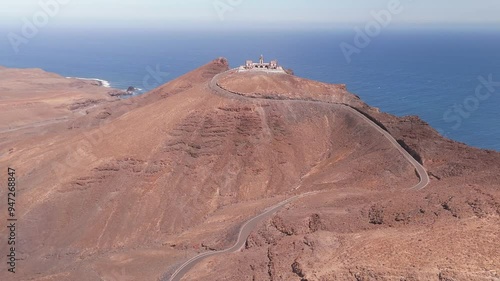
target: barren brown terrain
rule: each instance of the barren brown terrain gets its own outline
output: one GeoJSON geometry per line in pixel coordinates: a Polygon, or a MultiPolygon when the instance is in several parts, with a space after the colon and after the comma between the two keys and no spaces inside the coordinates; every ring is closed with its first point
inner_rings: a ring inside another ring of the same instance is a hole
{"type": "Polygon", "coordinates": [[[67,120],[74,114],[85,114],[81,111],[106,101],[117,100],[108,94],[112,89],[102,87],[95,82],[97,81],[72,79],[66,78],[53,73],[46,72],[40,69],[22,69],[0,68],[0,117],[2,121],[0,124],[0,132],[6,132],[36,126],[41,126],[67,120]]]}
{"type": "MultiPolygon", "coordinates": [[[[0,146],[0,166],[16,168],[19,183],[17,199],[19,269],[15,280],[167,280],[182,263],[201,252],[225,249],[233,245],[244,222],[289,197],[307,193],[257,225],[241,250],[207,258],[195,265],[181,280],[500,280],[500,153],[472,148],[443,137],[416,116],[395,117],[371,107],[349,92],[345,85],[331,85],[284,74],[227,72],[217,83],[232,95],[220,95],[209,86],[214,76],[229,70],[228,61],[219,58],[142,96],[94,104],[77,115],[66,115],[67,107],[60,113],[56,105],[68,104],[64,89],[91,89],[96,100],[108,94],[87,85],[60,84],[62,93],[46,98],[39,112],[28,110],[17,126],[27,126],[21,131],[2,131],[0,146]],[[422,190],[409,189],[420,181],[415,169],[389,141],[363,119],[345,107],[355,108],[388,132],[427,169],[432,183],[422,190]],[[37,126],[35,122],[59,118],[64,115],[68,120],[37,126]],[[67,101],[58,104],[58,96],[67,101]]],[[[5,104],[28,104],[36,95],[5,96],[5,104]]],[[[32,89],[28,82],[2,77],[1,87],[18,82],[17,89],[32,89]]],[[[77,100],[89,96],[75,90],[73,97],[77,100]]],[[[11,276],[2,269],[0,280],[10,280],[11,276]]],[[[0,243],[0,253],[7,253],[7,243],[0,243]]],[[[49,86],[60,82],[42,78],[49,86]]],[[[6,212],[0,212],[0,220],[6,221],[6,212]]],[[[8,128],[10,122],[2,121],[1,128],[8,128]]],[[[6,237],[7,229],[1,229],[0,236],[6,237]]]]}

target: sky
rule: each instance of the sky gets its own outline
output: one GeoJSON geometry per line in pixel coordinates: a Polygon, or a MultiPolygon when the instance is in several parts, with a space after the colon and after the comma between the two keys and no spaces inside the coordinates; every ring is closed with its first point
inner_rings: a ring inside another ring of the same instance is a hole
{"type": "Polygon", "coordinates": [[[220,28],[259,27],[287,27],[305,26],[326,27],[345,26],[367,22],[373,18],[372,13],[387,10],[391,3],[400,3],[401,11],[391,15],[393,25],[409,25],[413,24],[448,25],[458,24],[467,25],[493,25],[500,26],[500,0],[325,0],[0,0],[0,26],[8,27],[23,26],[25,19],[34,23],[37,19],[43,23],[44,17],[42,13],[48,14],[48,24],[55,26],[118,27],[178,28],[193,28],[216,27],[220,28]],[[41,3],[46,3],[47,9],[41,3]]]}

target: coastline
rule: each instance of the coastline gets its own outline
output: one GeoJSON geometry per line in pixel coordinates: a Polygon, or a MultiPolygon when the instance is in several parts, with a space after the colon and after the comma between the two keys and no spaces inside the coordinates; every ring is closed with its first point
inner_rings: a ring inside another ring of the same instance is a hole
{"type": "Polygon", "coordinates": [[[66,77],[64,78],[72,79],[76,79],[86,81],[90,81],[97,82],[99,86],[107,88],[111,88],[111,85],[109,81],[101,79],[95,78],[90,78],[72,77],[66,77]]]}
{"type": "MultiPolygon", "coordinates": [[[[129,90],[130,88],[129,86],[129,89],[116,89],[116,91],[111,93],[111,96],[129,97],[143,94],[145,91],[141,88],[137,88],[133,87],[133,90],[129,90]]],[[[64,78],[71,79],[75,79],[84,81],[88,81],[96,83],[96,86],[108,88],[112,89],[111,83],[107,80],[96,78],[92,78],[72,77],[66,77],[64,78]]]]}

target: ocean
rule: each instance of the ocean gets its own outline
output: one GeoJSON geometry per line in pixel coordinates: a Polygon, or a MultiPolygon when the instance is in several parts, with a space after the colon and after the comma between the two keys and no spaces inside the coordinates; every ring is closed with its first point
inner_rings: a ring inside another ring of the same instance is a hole
{"type": "Polygon", "coordinates": [[[14,52],[5,36],[0,41],[0,65],[19,68],[34,67],[69,77],[98,78],[109,82],[112,87],[126,89],[130,86],[140,88],[144,92],[192,70],[220,56],[227,57],[232,67],[240,66],[247,59],[257,60],[262,53],[267,60],[276,59],[285,67],[293,69],[296,75],[325,82],[346,84],[349,90],[371,105],[398,116],[418,115],[447,137],[476,147],[500,151],[500,38],[497,31],[463,30],[385,30],[379,35],[358,43],[353,30],[316,31],[270,31],[266,32],[248,31],[190,31],[181,32],[149,30],[120,31],[112,30],[72,31],[42,31],[19,48],[19,54],[14,52]],[[341,46],[350,46],[352,53],[347,60],[341,46]]]}

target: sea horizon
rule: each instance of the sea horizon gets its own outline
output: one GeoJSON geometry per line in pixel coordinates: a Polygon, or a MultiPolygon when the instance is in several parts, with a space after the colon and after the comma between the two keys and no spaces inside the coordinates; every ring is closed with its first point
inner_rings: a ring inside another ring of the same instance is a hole
{"type": "Polygon", "coordinates": [[[480,148],[500,151],[500,128],[494,126],[500,116],[496,108],[500,103],[500,88],[494,88],[486,98],[478,98],[475,90],[487,80],[500,81],[500,39],[495,38],[495,28],[461,30],[456,28],[438,29],[415,28],[384,30],[347,59],[341,48],[342,44],[354,46],[356,33],[352,29],[280,31],[193,31],[144,30],[138,29],[116,32],[105,29],[94,31],[65,31],[54,29],[43,31],[26,45],[22,45],[18,54],[12,52],[7,41],[1,41],[1,48],[8,51],[0,53],[0,65],[15,68],[39,68],[67,77],[99,79],[113,88],[126,89],[130,86],[143,89],[142,93],[168,82],[218,57],[227,57],[232,68],[242,65],[246,59],[257,60],[262,53],[267,60],[276,59],[286,68],[292,68],[297,76],[329,83],[347,84],[348,90],[370,105],[397,116],[417,115],[448,138],[480,148]]]}
{"type": "Polygon", "coordinates": [[[262,280],[498,280],[500,265],[500,196],[500,22],[500,1],[490,0],[415,1],[411,0],[333,1],[155,0],[95,1],[42,0],[36,1],[10,1],[0,18],[0,133],[0,157],[4,171],[4,222],[4,268],[0,280],[41,280],[262,280]]]}

